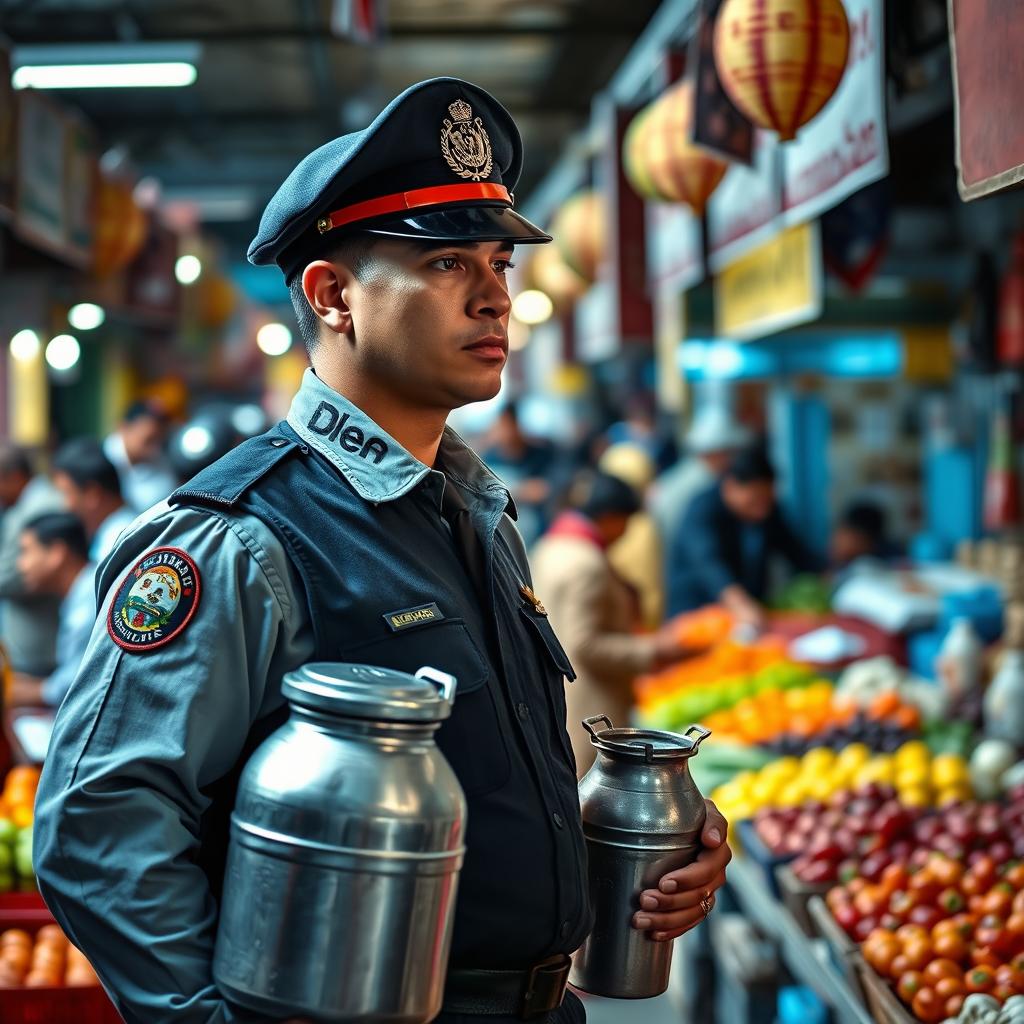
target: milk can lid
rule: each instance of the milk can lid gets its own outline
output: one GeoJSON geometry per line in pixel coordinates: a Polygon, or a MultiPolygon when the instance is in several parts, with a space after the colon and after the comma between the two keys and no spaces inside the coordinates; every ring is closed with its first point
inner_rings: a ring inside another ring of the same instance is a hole
{"type": "Polygon", "coordinates": [[[651,763],[687,758],[697,753],[700,743],[712,733],[698,724],[689,726],[683,734],[660,730],[636,728],[616,728],[605,715],[585,719],[583,724],[590,735],[592,744],[599,749],[611,753],[638,759],[651,763]],[[604,723],[605,728],[595,728],[600,723],[604,723]]]}
{"type": "Polygon", "coordinates": [[[300,707],[347,717],[406,722],[429,722],[442,721],[450,715],[456,684],[454,677],[426,666],[413,675],[393,669],[361,664],[320,662],[307,664],[285,676],[282,685],[282,693],[289,702],[300,707]]]}

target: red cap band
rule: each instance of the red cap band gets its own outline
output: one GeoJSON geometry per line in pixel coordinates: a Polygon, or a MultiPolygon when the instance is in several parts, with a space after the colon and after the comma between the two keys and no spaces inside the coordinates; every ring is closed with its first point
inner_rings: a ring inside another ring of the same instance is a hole
{"type": "Polygon", "coordinates": [[[346,224],[421,207],[477,199],[500,200],[512,205],[511,195],[503,185],[486,182],[470,184],[456,184],[428,187],[381,197],[355,204],[320,217],[316,223],[317,230],[322,234],[346,224]]]}

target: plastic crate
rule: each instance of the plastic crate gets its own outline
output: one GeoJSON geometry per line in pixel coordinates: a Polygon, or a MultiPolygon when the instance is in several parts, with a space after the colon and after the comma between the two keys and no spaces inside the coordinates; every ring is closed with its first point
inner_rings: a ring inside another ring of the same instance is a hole
{"type": "MultiPolygon", "coordinates": [[[[99,985],[86,987],[18,988],[0,988],[0,1020],[14,1024],[121,1024],[122,1020],[103,989],[99,985]]],[[[55,923],[52,915],[45,909],[0,910],[0,932],[13,928],[20,928],[33,935],[45,925],[55,923]]]]}
{"type": "Polygon", "coordinates": [[[917,1020],[903,1005],[885,980],[878,975],[858,953],[857,966],[862,980],[865,1002],[876,1024],[918,1024],[917,1020]]]}
{"type": "Polygon", "coordinates": [[[753,863],[758,865],[773,896],[782,898],[776,876],[776,870],[795,859],[796,854],[777,855],[772,853],[759,837],[753,819],[747,819],[738,822],[735,827],[744,855],[753,863]]]}
{"type": "Polygon", "coordinates": [[[824,940],[829,950],[831,959],[842,975],[850,989],[863,1001],[863,986],[859,965],[861,958],[859,945],[843,929],[834,918],[824,899],[818,896],[809,898],[807,907],[808,913],[816,934],[824,940]]]}
{"type": "Polygon", "coordinates": [[[810,937],[817,931],[808,913],[808,902],[813,897],[823,897],[836,883],[807,883],[798,878],[788,863],[778,866],[775,873],[778,887],[783,905],[787,908],[803,932],[810,937]]]}

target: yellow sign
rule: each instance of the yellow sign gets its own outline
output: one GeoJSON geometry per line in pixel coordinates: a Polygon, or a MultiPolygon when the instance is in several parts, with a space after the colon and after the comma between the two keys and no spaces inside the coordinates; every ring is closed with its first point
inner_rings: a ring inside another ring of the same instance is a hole
{"type": "Polygon", "coordinates": [[[820,242],[817,222],[811,222],[788,229],[723,269],[714,280],[714,292],[716,333],[720,336],[748,340],[816,319],[820,315],[822,306],[822,275],[820,242]]]}

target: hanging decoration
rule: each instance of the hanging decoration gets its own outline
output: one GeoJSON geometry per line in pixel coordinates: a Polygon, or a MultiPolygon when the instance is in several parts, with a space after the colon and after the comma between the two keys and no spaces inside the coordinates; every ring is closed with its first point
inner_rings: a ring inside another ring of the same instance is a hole
{"type": "Polygon", "coordinates": [[[850,28],[842,0],[724,0],[716,25],[714,43],[715,61],[722,84],[734,104],[756,125],[778,132],[781,141],[791,141],[800,127],[810,121],[832,97],[845,71],[850,45],[850,28]]]}
{"type": "Polygon", "coordinates": [[[685,80],[673,86],[635,117],[626,133],[623,144],[623,159],[625,173],[638,194],[647,199],[687,203],[698,216],[702,214],[708,199],[717,187],[728,168],[728,163],[690,142],[694,112],[694,90],[691,81],[685,80]]]}
{"type": "Polygon", "coordinates": [[[139,254],[148,232],[148,218],[134,201],[132,183],[126,180],[101,176],[97,185],[95,226],[93,240],[93,270],[98,277],[105,277],[128,265],[139,254]]]}
{"type": "Polygon", "coordinates": [[[531,286],[547,294],[557,309],[573,303],[587,291],[588,283],[583,277],[566,264],[556,244],[535,247],[537,251],[527,269],[527,279],[531,286]]]}
{"type": "Polygon", "coordinates": [[[560,254],[569,268],[590,284],[596,280],[601,259],[607,248],[608,234],[608,221],[604,197],[595,191],[587,189],[576,193],[565,202],[555,217],[551,231],[560,254]]]}

